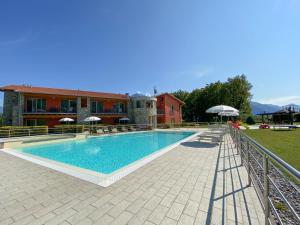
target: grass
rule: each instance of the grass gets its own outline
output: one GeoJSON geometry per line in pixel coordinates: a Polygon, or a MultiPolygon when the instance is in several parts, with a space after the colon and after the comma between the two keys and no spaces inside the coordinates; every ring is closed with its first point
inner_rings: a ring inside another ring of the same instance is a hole
{"type": "Polygon", "coordinates": [[[246,130],[245,133],[256,140],[262,145],[271,151],[285,161],[298,170],[300,170],[300,129],[293,130],[289,131],[274,131],[271,129],[259,129],[255,130],[246,130]]]}

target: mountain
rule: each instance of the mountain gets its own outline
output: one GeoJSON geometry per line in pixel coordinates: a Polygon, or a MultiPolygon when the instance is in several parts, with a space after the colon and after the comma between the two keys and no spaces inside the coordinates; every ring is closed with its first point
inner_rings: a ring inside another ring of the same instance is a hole
{"type": "Polygon", "coordinates": [[[0,106],[0,113],[3,113],[3,108],[4,107],[0,106]]]}
{"type": "Polygon", "coordinates": [[[252,102],[250,103],[251,107],[253,116],[254,115],[261,113],[267,112],[265,113],[271,113],[279,110],[283,108],[282,107],[277,105],[269,104],[264,104],[256,102],[252,102]]]}

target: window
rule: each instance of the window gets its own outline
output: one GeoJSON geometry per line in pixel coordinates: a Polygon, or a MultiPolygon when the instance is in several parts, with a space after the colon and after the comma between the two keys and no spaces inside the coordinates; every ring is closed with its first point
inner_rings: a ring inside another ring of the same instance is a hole
{"type": "Polygon", "coordinates": [[[77,109],[77,101],[75,100],[62,100],[61,103],[61,111],[67,113],[76,113],[77,109]]]}
{"type": "Polygon", "coordinates": [[[147,101],[146,104],[146,108],[153,108],[153,102],[151,101],[147,101]]]}
{"type": "Polygon", "coordinates": [[[142,106],[141,101],[136,101],[136,108],[142,108],[142,106]]]}
{"type": "Polygon", "coordinates": [[[115,103],[113,106],[113,111],[116,113],[121,113],[125,112],[125,108],[124,103],[120,103],[119,101],[119,103],[115,103]]]}
{"type": "Polygon", "coordinates": [[[170,112],[173,113],[174,111],[174,106],[172,104],[170,107],[170,112]]]}
{"type": "Polygon", "coordinates": [[[102,102],[93,101],[91,104],[91,113],[102,113],[103,111],[103,106],[102,102]]]}
{"type": "Polygon", "coordinates": [[[31,99],[27,99],[27,112],[45,112],[46,110],[46,101],[45,99],[29,98],[31,99]]]}
{"type": "Polygon", "coordinates": [[[87,108],[87,98],[81,98],[81,108],[87,108]]]}

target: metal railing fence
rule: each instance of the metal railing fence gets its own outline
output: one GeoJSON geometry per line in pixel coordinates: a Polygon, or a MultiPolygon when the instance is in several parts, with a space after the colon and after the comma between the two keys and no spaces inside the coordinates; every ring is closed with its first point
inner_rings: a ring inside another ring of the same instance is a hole
{"type": "Polygon", "coordinates": [[[248,174],[248,181],[249,185],[253,184],[264,210],[265,220],[265,225],[284,224],[295,225],[300,223],[300,189],[298,185],[291,181],[289,177],[293,177],[297,182],[300,181],[300,172],[294,168],[267,149],[248,136],[243,132],[230,126],[230,134],[239,154],[240,154],[242,164],[246,167],[248,174]]]}
{"type": "Polygon", "coordinates": [[[153,125],[143,124],[127,124],[121,125],[123,124],[115,125],[103,125],[60,125],[53,128],[43,127],[10,127],[0,128],[0,138],[10,138],[30,136],[44,135],[53,134],[57,134],[80,133],[86,132],[91,133],[97,133],[97,130],[101,129],[106,131],[109,133],[115,128],[118,132],[131,131],[149,130],[153,129],[153,125]]]}

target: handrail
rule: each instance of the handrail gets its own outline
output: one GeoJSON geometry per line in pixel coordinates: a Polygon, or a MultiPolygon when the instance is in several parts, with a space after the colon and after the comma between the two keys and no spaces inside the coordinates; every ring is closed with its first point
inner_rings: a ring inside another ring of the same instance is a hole
{"type": "Polygon", "coordinates": [[[248,176],[248,185],[251,185],[252,179],[253,181],[254,187],[259,197],[264,210],[265,220],[265,224],[283,224],[283,222],[290,224],[300,224],[300,211],[297,203],[295,203],[294,199],[298,199],[300,195],[300,191],[299,187],[287,178],[280,170],[283,168],[290,175],[294,177],[297,181],[300,180],[300,172],[274,154],[269,150],[247,135],[243,132],[233,127],[229,126],[230,134],[239,154],[241,155],[241,163],[247,168],[248,176]],[[277,208],[278,204],[286,207],[282,212],[280,208],[277,208]],[[289,210],[288,213],[284,210],[289,210]]]}

